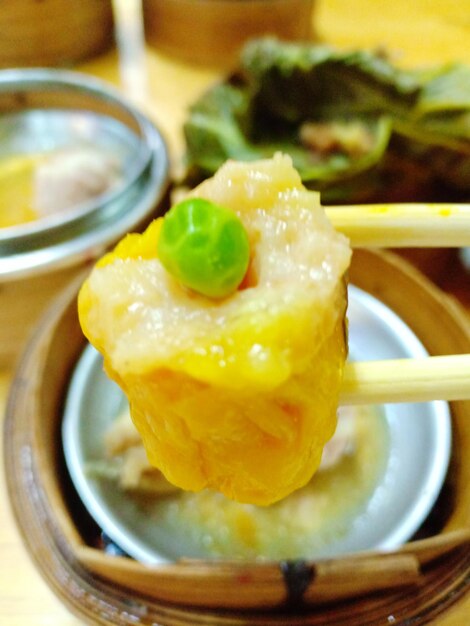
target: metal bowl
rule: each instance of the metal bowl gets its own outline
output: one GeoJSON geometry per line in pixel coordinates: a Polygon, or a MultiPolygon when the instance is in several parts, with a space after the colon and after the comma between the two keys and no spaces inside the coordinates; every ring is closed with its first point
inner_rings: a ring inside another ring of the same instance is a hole
{"type": "Polygon", "coordinates": [[[80,258],[88,258],[148,217],[162,197],[168,177],[168,156],[163,138],[153,124],[119,94],[97,79],[69,71],[37,70],[0,70],[0,133],[2,137],[0,155],[47,151],[72,145],[85,140],[116,151],[125,169],[125,178],[116,189],[66,211],[27,224],[0,229],[0,278],[4,280],[37,273],[47,268],[73,264],[80,258]]]}
{"type": "Polygon", "coordinates": [[[85,143],[107,150],[120,162],[123,179],[109,191],[65,210],[29,223],[0,229],[0,301],[6,318],[1,326],[9,329],[0,351],[0,359],[17,354],[25,334],[51,297],[76,271],[101,254],[127,232],[140,229],[161,210],[168,186],[169,162],[166,145],[159,131],[152,123],[117,92],[101,81],[78,73],[51,69],[0,70],[0,157],[48,152],[85,143]]]}
{"type": "MultiPolygon", "coordinates": [[[[384,468],[362,505],[351,513],[339,533],[331,532],[331,521],[315,530],[316,535],[323,534],[328,538],[313,551],[305,546],[302,557],[307,559],[331,557],[369,549],[394,549],[410,539],[422,524],[432,508],[444,482],[451,452],[451,423],[448,405],[444,401],[431,403],[386,405],[370,418],[385,421],[387,440],[384,468]]],[[[104,480],[97,479],[87,471],[91,464],[104,460],[104,434],[122,408],[124,398],[118,387],[106,377],[102,365],[102,357],[89,345],[76,365],[67,397],[62,430],[65,458],[73,483],[90,514],[109,537],[124,551],[138,560],[153,564],[186,558],[206,558],[212,555],[185,534],[184,530],[166,525],[159,519],[158,499],[143,501],[104,480]]],[[[407,325],[389,308],[372,296],[350,285],[349,292],[349,344],[351,357],[362,360],[419,357],[426,355],[424,347],[407,325]]],[[[281,553],[276,558],[299,558],[298,554],[281,553]]],[[[227,554],[228,558],[236,558],[239,554],[227,554]]]]}
{"type": "MultiPolygon", "coordinates": [[[[72,485],[64,460],[61,429],[70,380],[86,345],[77,318],[76,296],[82,276],[66,289],[44,316],[22,358],[9,395],[4,428],[5,475],[13,513],[29,555],[50,587],[78,618],[90,623],[123,624],[147,623],[193,625],[197,619],[200,623],[268,626],[283,623],[361,626],[390,622],[390,616],[415,623],[465,613],[464,597],[469,591],[468,568],[468,541],[470,489],[470,402],[452,402],[452,455],[443,488],[425,523],[401,551],[372,556],[374,565],[366,578],[367,586],[359,590],[365,555],[322,561],[275,561],[189,560],[150,565],[103,550],[103,535],[86,510],[72,485]],[[421,564],[419,579],[404,576],[403,560],[421,564]],[[330,572],[333,564],[334,576],[317,576],[317,571],[330,572]]],[[[397,256],[379,251],[355,250],[351,267],[351,283],[374,296],[387,306],[374,306],[378,327],[389,325],[388,307],[403,321],[395,327],[396,341],[407,343],[408,331],[401,340],[400,329],[408,327],[432,355],[449,354],[470,348],[469,318],[458,305],[397,256]]],[[[441,432],[430,414],[432,438],[415,440],[412,431],[423,418],[400,413],[408,439],[404,444],[415,451],[407,473],[416,472],[416,461],[436,456],[441,432]]],[[[106,399],[98,392],[107,409],[95,421],[105,421],[119,406],[123,396],[114,395],[106,399]]],[[[406,514],[407,524],[401,524],[400,532],[410,533],[424,512],[412,504],[416,517],[406,514]]],[[[430,506],[411,474],[405,478],[404,489],[418,490],[416,498],[430,506]]],[[[439,480],[428,465],[424,472],[430,479],[426,484],[438,489],[439,480]]],[[[359,358],[364,358],[361,346],[351,336],[351,347],[359,358]]],[[[367,314],[353,322],[356,328],[368,329],[367,314]]],[[[445,472],[446,449],[434,467],[445,472]]],[[[102,424],[91,424],[92,432],[97,433],[102,424]]],[[[404,502],[408,497],[394,489],[404,502]]],[[[101,389],[102,378],[93,387],[101,389]]],[[[446,415],[440,417],[445,430],[446,415]]],[[[403,510],[393,515],[404,518],[403,510]]]]}

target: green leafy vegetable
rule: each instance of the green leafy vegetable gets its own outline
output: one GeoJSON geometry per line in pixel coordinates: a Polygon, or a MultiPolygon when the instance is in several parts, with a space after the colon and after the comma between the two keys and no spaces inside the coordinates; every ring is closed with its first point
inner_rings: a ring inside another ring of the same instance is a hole
{"type": "Polygon", "coordinates": [[[250,160],[272,156],[278,149],[290,154],[306,186],[322,191],[323,202],[339,202],[411,200],[436,200],[436,194],[445,192],[447,200],[453,199],[450,193],[470,192],[470,67],[454,65],[417,71],[400,70],[380,55],[363,51],[339,52],[324,46],[280,42],[273,39],[253,40],[243,49],[237,74],[214,86],[193,105],[184,128],[187,146],[187,181],[193,184],[212,174],[226,159],[250,160]]]}

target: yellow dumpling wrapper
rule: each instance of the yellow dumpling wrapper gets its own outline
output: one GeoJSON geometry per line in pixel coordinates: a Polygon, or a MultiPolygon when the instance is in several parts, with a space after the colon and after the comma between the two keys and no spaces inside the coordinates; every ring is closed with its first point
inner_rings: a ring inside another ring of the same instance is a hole
{"type": "Polygon", "coordinates": [[[241,288],[224,300],[212,300],[187,290],[168,274],[157,257],[157,244],[163,218],[156,219],[143,234],[130,234],[98,262],[79,293],[79,319],[86,337],[103,354],[106,372],[120,385],[130,402],[132,419],[141,435],[151,464],[159,468],[169,481],[186,490],[216,489],[234,500],[261,505],[271,504],[307,483],[318,467],[324,445],[334,433],[339,392],[347,348],[345,315],[347,303],[345,278],[352,254],[347,239],[334,230],[319,203],[319,194],[306,190],[289,157],[277,153],[274,158],[248,163],[229,161],[190,194],[232,209],[244,223],[250,240],[251,258],[249,269],[241,288]]]}

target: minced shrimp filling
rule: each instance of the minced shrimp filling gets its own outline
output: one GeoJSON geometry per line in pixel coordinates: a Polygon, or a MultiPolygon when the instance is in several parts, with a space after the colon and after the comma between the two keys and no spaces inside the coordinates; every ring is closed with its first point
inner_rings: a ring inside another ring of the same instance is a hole
{"type": "MultiPolygon", "coordinates": [[[[315,351],[324,336],[328,336],[342,311],[334,305],[338,295],[338,284],[349,263],[349,248],[345,239],[334,231],[319,206],[317,194],[300,189],[298,180],[292,188],[279,190],[264,199],[265,204],[260,208],[258,188],[270,183],[261,178],[253,178],[250,189],[244,180],[245,203],[240,206],[236,192],[223,199],[208,186],[199,189],[197,195],[222,202],[238,214],[249,235],[252,253],[248,275],[242,288],[223,301],[214,301],[185,289],[168,274],[157,259],[120,259],[94,272],[89,281],[90,291],[100,295],[101,305],[93,327],[115,368],[122,372],[142,373],[162,364],[188,373],[202,380],[223,382],[229,386],[276,386],[288,378],[300,362],[301,344],[308,338],[310,350],[315,351]]],[[[237,192],[235,176],[228,188],[237,192]]]]}
{"type": "Polygon", "coordinates": [[[132,418],[144,444],[149,462],[160,470],[171,483],[186,490],[214,489],[237,501],[260,505],[273,504],[307,483],[320,464],[323,447],[335,431],[337,406],[346,354],[345,317],[347,300],[345,278],[351,254],[347,239],[335,231],[320,206],[318,193],[306,191],[289,158],[278,154],[272,159],[250,163],[229,162],[190,194],[235,211],[248,233],[251,254],[248,270],[237,291],[219,301],[191,292],[164,269],[156,254],[163,218],[154,221],[144,233],[125,237],[113,251],[100,260],[79,293],[80,324],[89,340],[103,355],[106,371],[122,388],[129,401],[132,418]]]}

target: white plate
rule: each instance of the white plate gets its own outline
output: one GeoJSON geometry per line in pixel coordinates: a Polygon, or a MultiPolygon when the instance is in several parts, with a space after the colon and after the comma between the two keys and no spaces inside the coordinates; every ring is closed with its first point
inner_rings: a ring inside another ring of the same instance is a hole
{"type": "MultiPolygon", "coordinates": [[[[319,553],[305,554],[304,558],[318,558],[369,549],[393,549],[408,540],[426,519],[442,487],[446,475],[451,449],[451,421],[448,405],[444,402],[387,405],[383,407],[389,435],[388,455],[384,471],[365,508],[354,517],[346,534],[334,540],[319,553]]],[[[109,489],[109,483],[89,478],[85,470],[87,463],[103,458],[102,435],[125,404],[122,392],[103,372],[101,356],[89,345],[79,361],[73,374],[67,398],[63,422],[63,443],[67,465],[73,482],[87,510],[107,535],[130,556],[147,563],[164,562],[189,555],[176,538],[170,536],[135,503],[134,499],[117,489],[109,489]]],[[[375,298],[350,285],[349,292],[349,343],[350,357],[356,360],[367,360],[424,356],[426,352],[421,343],[408,327],[388,308],[375,298]]]]}

